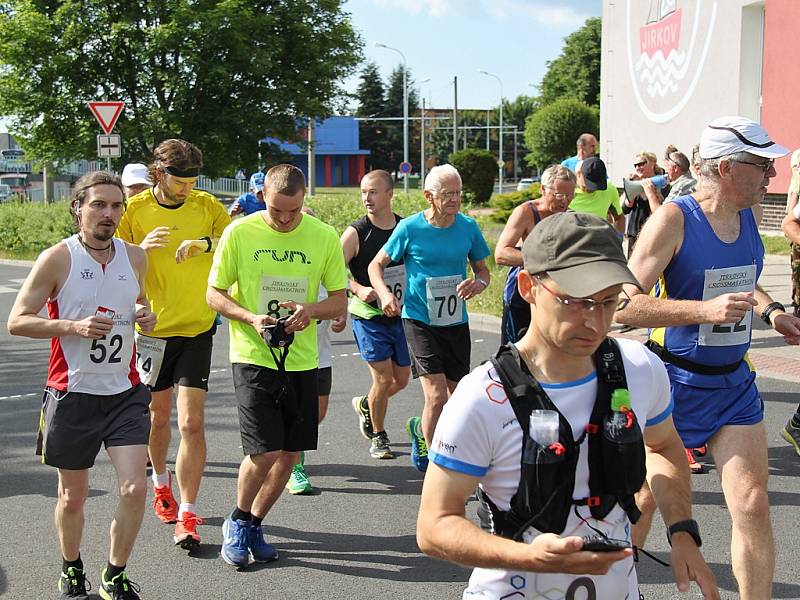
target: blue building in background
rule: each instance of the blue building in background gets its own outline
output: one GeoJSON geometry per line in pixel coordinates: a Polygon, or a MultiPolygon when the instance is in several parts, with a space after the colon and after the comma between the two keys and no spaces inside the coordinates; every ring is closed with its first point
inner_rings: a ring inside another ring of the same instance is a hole
{"type": "MultiPolygon", "coordinates": [[[[365,158],[371,151],[359,148],[359,123],[355,118],[347,116],[333,116],[315,124],[314,132],[315,142],[315,178],[318,184],[326,187],[343,186],[358,186],[365,172],[365,158]]],[[[295,142],[278,140],[267,136],[262,142],[275,144],[283,151],[292,155],[292,163],[303,171],[304,175],[308,178],[308,157],[306,148],[295,142]]],[[[306,140],[308,136],[304,125],[297,130],[297,140],[306,140]]]]}

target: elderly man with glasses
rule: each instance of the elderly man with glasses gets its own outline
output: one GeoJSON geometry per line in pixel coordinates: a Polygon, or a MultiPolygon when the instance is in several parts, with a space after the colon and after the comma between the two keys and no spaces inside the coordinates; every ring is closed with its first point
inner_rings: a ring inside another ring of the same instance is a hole
{"type": "MultiPolygon", "coordinates": [[[[763,404],[754,380],[756,375],[745,356],[750,346],[754,312],[783,336],[787,344],[800,344],[800,320],[786,311],[756,284],[763,267],[764,249],[751,208],[764,198],[769,181],[775,174],[773,160],[789,152],[774,142],[760,125],[743,117],[722,117],[710,123],[702,133],[699,146],[700,176],[697,192],[664,205],[645,225],[629,265],[645,291],[629,286],[632,302],[615,317],[618,322],[652,328],[648,345],[663,360],[669,373],[674,404],[673,418],[685,448],[697,448],[707,444],[716,464],[733,527],[731,549],[733,570],[742,599],[769,599],[771,595],[775,555],[767,491],[767,444],[763,404]]],[[[636,498],[644,514],[633,534],[634,543],[642,546],[655,508],[645,488],[636,498]]]]}
{"type": "Polygon", "coordinates": [[[419,471],[426,471],[428,463],[428,448],[441,411],[460,379],[469,372],[471,344],[466,302],[484,291],[490,283],[490,273],[485,260],[490,252],[476,221],[460,213],[462,184],[458,171],[451,164],[433,167],[425,179],[424,195],[430,207],[400,221],[388,240],[369,265],[368,272],[372,288],[377,291],[379,304],[387,317],[401,316],[411,356],[412,377],[420,379],[424,395],[423,417],[412,416],[405,425],[412,444],[412,463],[419,471]],[[397,299],[386,284],[384,270],[391,262],[404,262],[406,274],[406,289],[402,313],[397,299]],[[473,276],[467,279],[466,266],[469,261],[473,276]]]}
{"type": "Polygon", "coordinates": [[[495,260],[497,264],[510,267],[504,288],[501,333],[501,343],[516,342],[530,323],[530,306],[520,296],[517,287],[517,275],[522,265],[521,246],[536,224],[549,215],[566,211],[575,194],[576,176],[568,167],[553,164],[542,173],[541,182],[541,196],[517,206],[510,216],[498,240],[495,250],[495,260]]]}

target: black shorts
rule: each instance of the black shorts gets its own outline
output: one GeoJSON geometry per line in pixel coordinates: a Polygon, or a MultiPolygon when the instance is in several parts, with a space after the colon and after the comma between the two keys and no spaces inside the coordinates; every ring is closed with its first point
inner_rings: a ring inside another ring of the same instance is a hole
{"type": "Polygon", "coordinates": [[[164,351],[164,355],[155,385],[149,386],[151,391],[156,392],[171,388],[176,384],[185,387],[197,388],[207,391],[211,364],[213,337],[216,330],[216,324],[210,330],[193,337],[176,336],[164,338],[167,342],[164,351]]]}
{"type": "Polygon", "coordinates": [[[79,470],[91,468],[102,444],[107,448],[111,447],[148,444],[150,428],[150,393],[144,385],[140,383],[127,391],[111,395],[98,395],[76,392],[64,392],[48,387],[43,394],[37,455],[41,455],[44,464],[63,469],[79,470]]]}
{"type": "Polygon", "coordinates": [[[233,380],[238,407],[243,453],[247,455],[256,455],[279,450],[292,451],[313,450],[317,448],[318,432],[318,369],[287,372],[289,386],[285,388],[276,370],[245,363],[232,363],[233,380]]]}
{"type": "Polygon", "coordinates": [[[433,327],[419,321],[403,318],[403,326],[410,351],[412,376],[417,379],[420,375],[444,374],[448,380],[457,382],[470,372],[470,363],[471,345],[469,325],[466,323],[448,327],[433,327]]]}
{"type": "Polygon", "coordinates": [[[329,396],[332,388],[332,367],[324,367],[322,368],[318,368],[318,396],[329,396]]]}
{"type": "Polygon", "coordinates": [[[531,315],[531,305],[528,303],[519,295],[518,290],[515,290],[510,303],[504,303],[502,313],[501,336],[501,345],[506,345],[510,342],[515,342],[519,340],[530,325],[531,315]]]}

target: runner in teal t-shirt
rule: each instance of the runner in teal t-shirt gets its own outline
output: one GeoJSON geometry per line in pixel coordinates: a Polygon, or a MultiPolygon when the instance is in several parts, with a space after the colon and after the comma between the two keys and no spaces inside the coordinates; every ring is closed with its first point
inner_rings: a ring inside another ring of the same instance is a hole
{"type": "Polygon", "coordinates": [[[432,168],[426,179],[424,192],[429,208],[400,222],[382,250],[378,252],[368,269],[372,286],[378,293],[380,305],[387,316],[401,315],[397,300],[389,291],[384,280],[384,269],[390,262],[403,260],[406,270],[406,293],[402,310],[403,323],[412,359],[412,375],[421,381],[425,398],[422,418],[414,416],[406,424],[412,443],[412,464],[423,472],[427,466],[427,445],[432,437],[441,410],[460,379],[469,372],[471,343],[465,301],[482,292],[489,285],[490,275],[485,260],[490,251],[475,221],[459,213],[461,202],[461,179],[457,170],[449,164],[432,168]],[[469,261],[474,277],[466,279],[466,262],[469,261]]]}

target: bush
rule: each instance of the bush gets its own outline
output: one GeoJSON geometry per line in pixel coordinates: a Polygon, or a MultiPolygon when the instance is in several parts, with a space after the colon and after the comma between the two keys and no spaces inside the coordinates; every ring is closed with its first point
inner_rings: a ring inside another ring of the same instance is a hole
{"type": "Polygon", "coordinates": [[[497,209],[491,216],[492,220],[501,223],[505,223],[508,219],[515,208],[524,202],[537,198],[541,196],[540,184],[536,182],[522,191],[517,191],[509,193],[495,195],[491,200],[490,205],[497,209]]]}
{"type": "Polygon", "coordinates": [[[494,155],[488,151],[474,148],[469,148],[450,154],[450,161],[458,170],[461,176],[463,187],[467,201],[477,204],[485,204],[490,198],[493,192],[495,178],[498,172],[498,166],[494,155]]]}
{"type": "Polygon", "coordinates": [[[563,98],[541,108],[527,119],[525,127],[525,144],[532,150],[527,157],[530,162],[541,167],[559,162],[565,158],[574,154],[576,140],[581,133],[594,133],[599,139],[599,110],[575,99],[563,98]]]}
{"type": "Polygon", "coordinates": [[[8,202],[0,204],[0,252],[11,256],[31,257],[74,233],[67,202],[49,204],[25,202],[8,202]]]}
{"type": "MultiPolygon", "coordinates": [[[[317,218],[330,225],[340,234],[354,221],[364,216],[365,212],[364,206],[357,191],[346,193],[321,193],[305,203],[312,208],[317,218]]],[[[405,217],[424,209],[428,206],[421,192],[412,190],[406,195],[395,191],[392,204],[394,212],[405,217]]]]}

